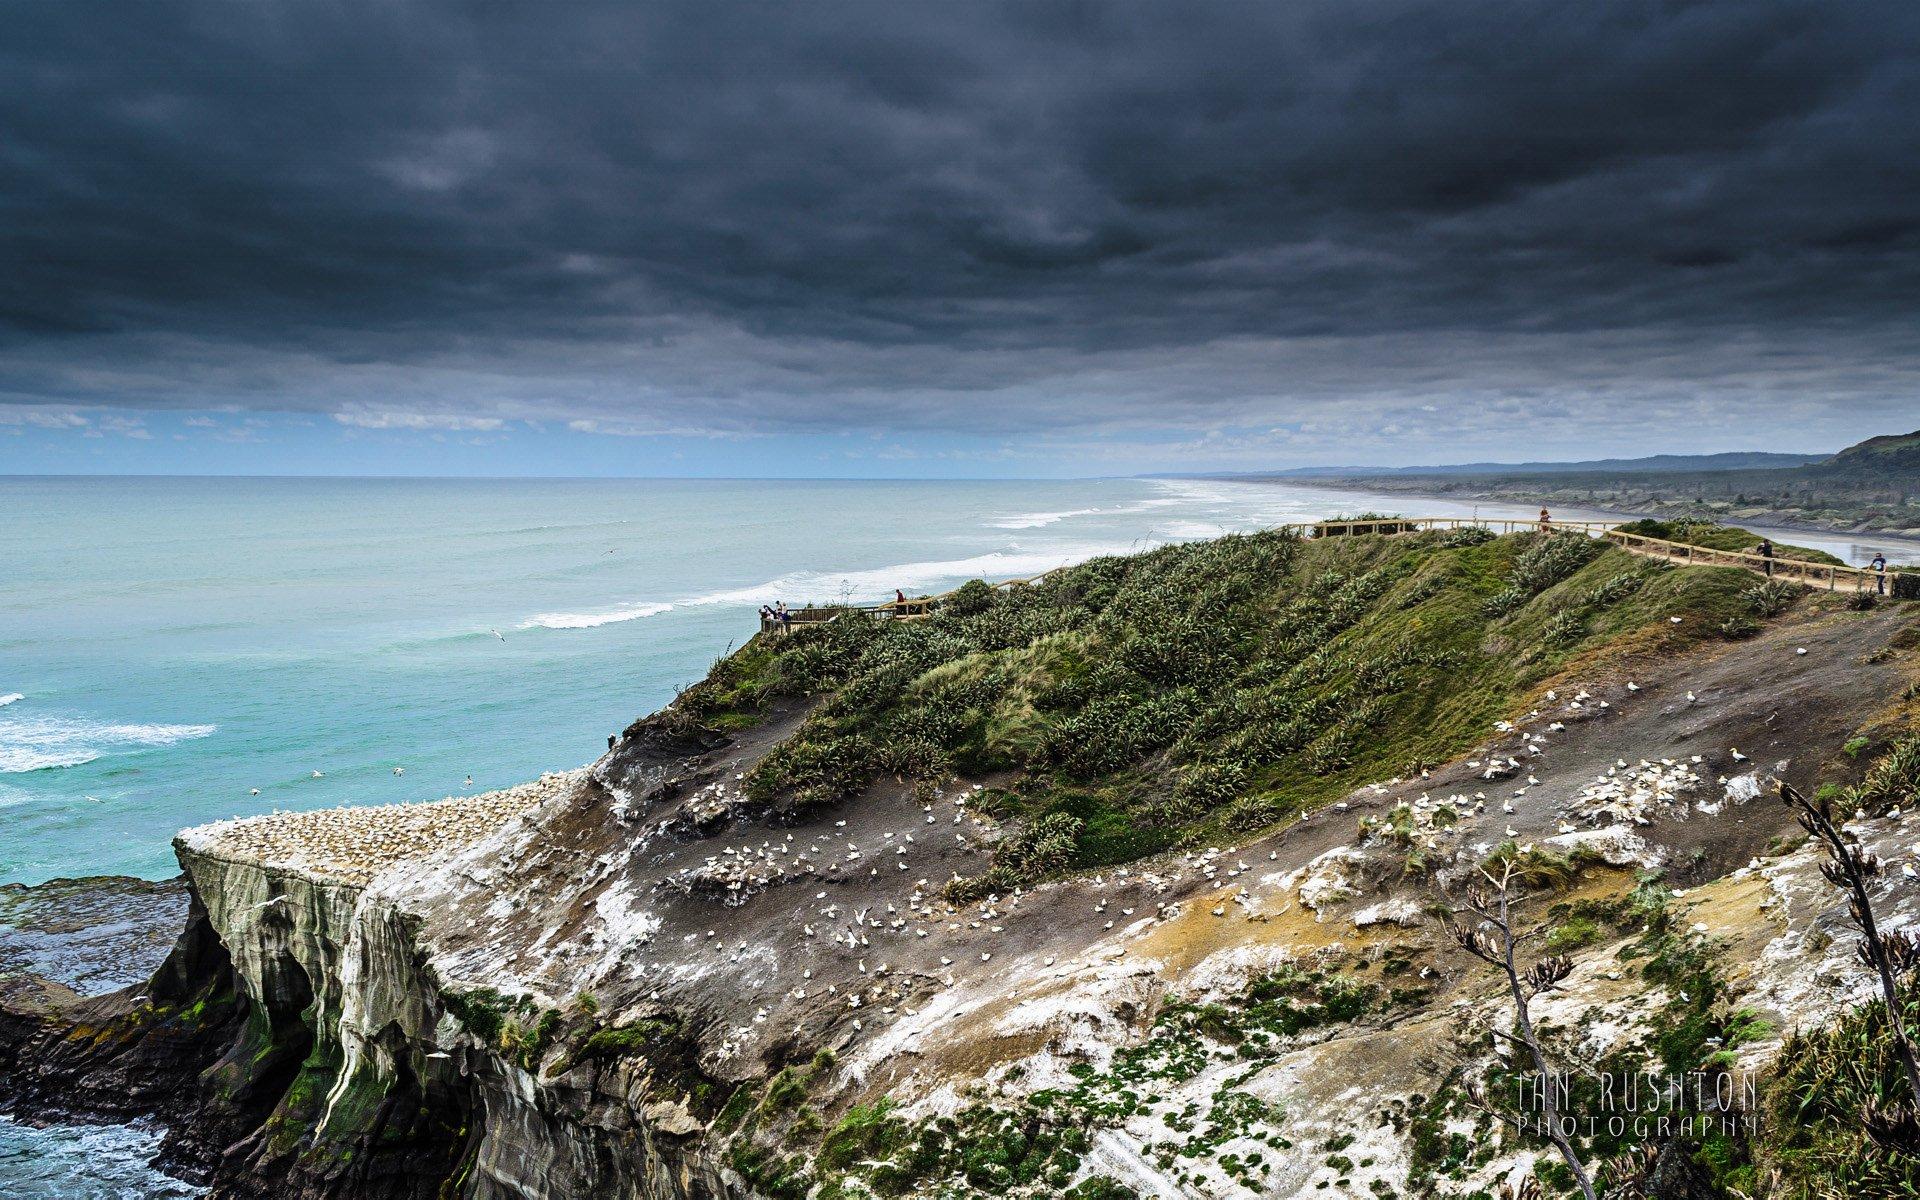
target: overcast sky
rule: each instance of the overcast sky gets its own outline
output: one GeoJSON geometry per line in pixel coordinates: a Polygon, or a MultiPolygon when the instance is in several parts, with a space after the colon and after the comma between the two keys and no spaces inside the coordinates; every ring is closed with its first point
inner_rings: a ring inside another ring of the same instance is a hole
{"type": "Polygon", "coordinates": [[[1920,5],[1909,3],[1389,3],[740,3],[174,3],[167,0],[0,0],[0,470],[361,470],[816,474],[1046,474],[1536,458],[1746,448],[1819,450],[1920,421],[1920,5]]]}

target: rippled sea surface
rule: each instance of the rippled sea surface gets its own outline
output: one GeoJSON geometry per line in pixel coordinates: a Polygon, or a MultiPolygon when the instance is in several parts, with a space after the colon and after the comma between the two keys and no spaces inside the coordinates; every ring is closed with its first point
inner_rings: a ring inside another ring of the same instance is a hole
{"type": "Polygon", "coordinates": [[[146,1122],[114,1126],[81,1126],[59,1125],[41,1129],[26,1127],[0,1116],[0,1187],[11,1200],[178,1200],[201,1195],[201,1190],[147,1166],[158,1147],[162,1131],[146,1122]]]}

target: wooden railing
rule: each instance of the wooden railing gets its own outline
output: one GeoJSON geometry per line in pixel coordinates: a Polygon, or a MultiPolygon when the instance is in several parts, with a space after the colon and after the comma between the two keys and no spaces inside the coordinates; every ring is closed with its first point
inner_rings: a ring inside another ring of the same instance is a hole
{"type": "Polygon", "coordinates": [[[761,632],[769,634],[782,634],[790,631],[792,626],[825,623],[836,619],[845,613],[864,610],[859,606],[838,605],[834,606],[809,606],[788,610],[784,614],[770,617],[763,616],[761,620],[761,632]]]}
{"type": "Polygon", "coordinates": [[[1543,523],[1537,519],[1433,518],[1370,518],[1354,520],[1333,520],[1280,527],[1306,537],[1389,535],[1468,527],[1486,528],[1499,533],[1536,532],[1544,528],[1556,531],[1579,532],[1597,536],[1614,528],[1615,523],[1551,521],[1543,523]]]}
{"type": "Polygon", "coordinates": [[[1736,566],[1764,575],[1830,591],[1870,592],[1883,589],[1888,574],[1860,568],[1747,552],[1722,550],[1610,530],[1604,536],[1634,553],[1689,565],[1736,566]]]}
{"type": "Polygon", "coordinates": [[[1538,531],[1577,533],[1606,539],[1635,554],[1688,565],[1738,566],[1768,577],[1831,591],[1884,592],[1887,575],[1866,569],[1742,551],[1728,551],[1626,532],[1609,522],[1541,520],[1503,520],[1472,518],[1382,518],[1356,521],[1329,521],[1290,527],[1313,537],[1386,535],[1475,526],[1503,533],[1538,531]]]}
{"type": "MultiPolygon", "coordinates": [[[[1484,528],[1497,533],[1534,532],[1574,533],[1607,540],[1635,554],[1686,565],[1738,566],[1768,577],[1831,591],[1887,591],[1889,576],[1866,569],[1739,551],[1727,551],[1624,532],[1614,522],[1475,518],[1394,518],[1325,521],[1276,527],[1303,538],[1395,535],[1469,527],[1484,528]]],[[[776,635],[790,632],[793,626],[831,621],[850,614],[897,620],[926,619],[959,589],[938,594],[891,600],[872,605],[809,606],[789,611],[788,621],[762,620],[762,632],[776,635]]],[[[988,584],[997,590],[1029,586],[1067,568],[1063,565],[1040,574],[988,584]]]]}

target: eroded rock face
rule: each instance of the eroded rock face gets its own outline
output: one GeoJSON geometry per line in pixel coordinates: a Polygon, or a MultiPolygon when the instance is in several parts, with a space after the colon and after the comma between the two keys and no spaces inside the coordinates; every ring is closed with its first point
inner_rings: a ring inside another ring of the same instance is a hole
{"type": "Polygon", "coordinates": [[[205,902],[209,925],[230,950],[250,1014],[240,1043],[210,1072],[215,1091],[279,1090],[279,1103],[261,1124],[209,1165],[217,1195],[285,1194],[352,1197],[438,1196],[451,1178],[474,1197],[684,1197],[722,1194],[711,1170],[685,1151],[685,1122],[651,1125],[637,1102],[644,1092],[620,1068],[594,1064],[543,1074],[540,1052],[506,1052],[470,1027],[493,999],[473,1000],[466,984],[451,999],[428,946],[419,941],[423,920],[392,893],[217,856],[196,848],[218,840],[189,835],[180,842],[180,860],[205,902]]]}

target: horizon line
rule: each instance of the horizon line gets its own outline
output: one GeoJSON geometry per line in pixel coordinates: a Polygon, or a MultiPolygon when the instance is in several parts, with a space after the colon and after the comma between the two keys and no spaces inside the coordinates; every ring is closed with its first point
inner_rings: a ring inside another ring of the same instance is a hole
{"type": "Polygon", "coordinates": [[[0,472],[0,480],[128,479],[339,480],[364,481],[542,481],[566,482],[637,481],[790,482],[850,482],[873,483],[910,482],[1076,482],[1167,477],[1153,474],[1060,476],[881,476],[649,475],[459,474],[447,473],[425,474],[181,472],[0,472]]]}

